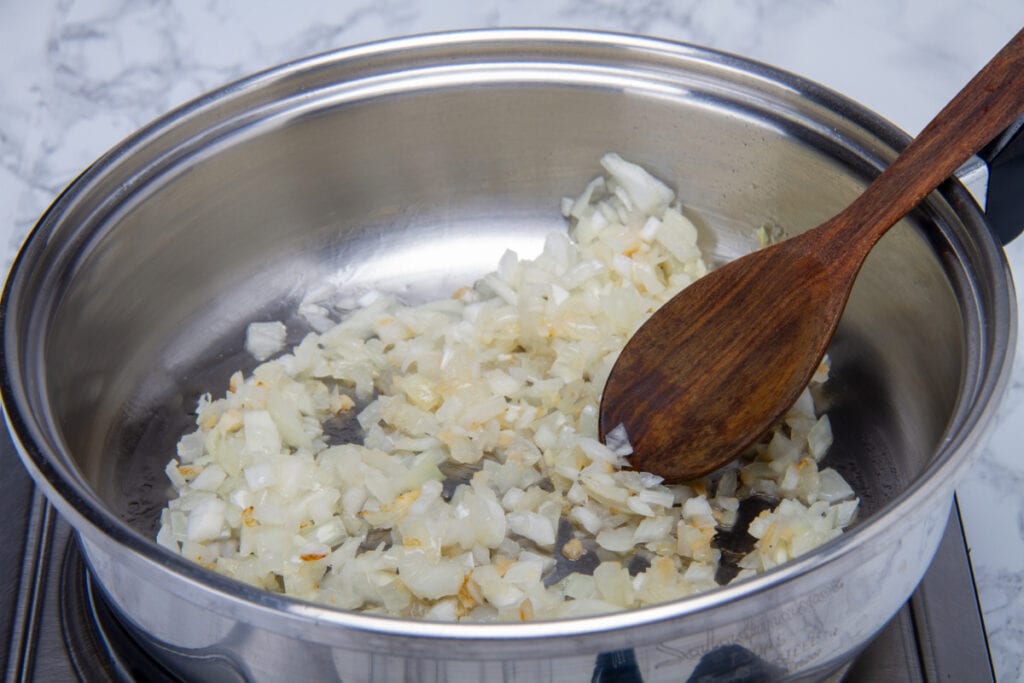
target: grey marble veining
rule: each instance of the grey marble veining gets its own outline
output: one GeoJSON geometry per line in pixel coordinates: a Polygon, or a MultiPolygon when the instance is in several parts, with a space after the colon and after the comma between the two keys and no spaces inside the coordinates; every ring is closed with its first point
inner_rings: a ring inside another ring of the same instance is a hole
{"type": "MultiPolygon", "coordinates": [[[[698,43],[760,60],[811,78],[856,99],[912,133],[917,131],[1024,22],[1024,4],[1018,0],[721,0],[714,2],[694,0],[524,0],[515,3],[492,0],[385,0],[265,2],[138,0],[0,0],[0,255],[4,270],[31,226],[61,189],[95,158],[148,121],[206,91],[253,72],[312,53],[388,37],[442,30],[506,26],[549,26],[624,31],[698,43]]],[[[993,656],[1000,681],[1024,680],[1024,396],[1024,354],[1018,353],[1013,385],[1001,407],[993,436],[959,493],[993,656]]],[[[1020,239],[1006,250],[1014,273],[1024,273],[1024,244],[1020,239]]]]}

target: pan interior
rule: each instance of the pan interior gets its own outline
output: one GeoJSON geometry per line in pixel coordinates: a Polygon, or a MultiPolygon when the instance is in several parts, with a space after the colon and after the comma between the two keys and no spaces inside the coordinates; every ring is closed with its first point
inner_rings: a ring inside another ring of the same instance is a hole
{"type": "MultiPolygon", "coordinates": [[[[348,299],[373,288],[390,291],[411,302],[444,297],[492,269],[507,248],[527,258],[539,252],[546,232],[567,229],[558,207],[562,197],[577,195],[598,172],[600,155],[610,150],[643,165],[674,188],[701,232],[702,243],[715,260],[729,259],[755,246],[754,230],[765,225],[792,235],[815,225],[844,207],[865,186],[867,165],[849,140],[832,139],[754,103],[606,88],[559,87],[548,83],[521,83],[513,87],[466,85],[321,105],[237,127],[146,178],[110,209],[66,278],[44,347],[47,386],[55,418],[83,477],[111,510],[139,532],[152,537],[171,488],[162,472],[180,435],[195,427],[192,412],[199,394],[224,392],[230,373],[256,365],[242,348],[249,321],[284,319],[294,343],[309,329],[296,313],[299,302],[321,287],[348,299]]],[[[836,438],[828,463],[840,470],[862,497],[862,518],[868,517],[910,485],[932,457],[953,414],[963,376],[964,323],[943,255],[949,248],[934,221],[944,219],[939,210],[925,210],[889,232],[865,264],[831,351],[834,375],[825,392],[836,438]]]]}

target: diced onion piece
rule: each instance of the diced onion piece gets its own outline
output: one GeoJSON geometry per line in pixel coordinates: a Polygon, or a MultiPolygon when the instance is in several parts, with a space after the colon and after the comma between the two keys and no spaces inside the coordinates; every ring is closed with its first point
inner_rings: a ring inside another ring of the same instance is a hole
{"type": "Polygon", "coordinates": [[[245,346],[246,350],[258,361],[264,361],[281,351],[284,347],[288,330],[285,325],[277,320],[272,322],[252,322],[247,328],[245,346]]]}
{"type": "Polygon", "coordinates": [[[243,418],[246,449],[250,452],[266,455],[274,455],[280,453],[282,446],[281,437],[270,413],[264,410],[252,410],[246,412],[243,418]]]}
{"type": "Polygon", "coordinates": [[[223,501],[213,498],[205,498],[191,512],[188,519],[188,525],[187,536],[188,540],[197,542],[210,541],[219,538],[225,522],[225,515],[226,505],[223,501]]]}
{"type": "Polygon", "coordinates": [[[530,512],[514,512],[507,515],[508,526],[511,531],[527,538],[543,547],[552,546],[555,541],[555,528],[548,519],[538,513],[530,512]]]}

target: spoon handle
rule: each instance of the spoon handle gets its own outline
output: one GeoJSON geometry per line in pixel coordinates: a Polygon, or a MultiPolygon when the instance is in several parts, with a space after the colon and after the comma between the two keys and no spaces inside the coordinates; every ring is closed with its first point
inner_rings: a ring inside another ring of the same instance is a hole
{"type": "Polygon", "coordinates": [[[862,195],[826,225],[846,233],[847,250],[855,242],[864,256],[887,229],[908,213],[928,194],[951,175],[979,149],[1024,112],[1024,28],[992,59],[913,140],[893,163],[876,178],[862,195]]]}

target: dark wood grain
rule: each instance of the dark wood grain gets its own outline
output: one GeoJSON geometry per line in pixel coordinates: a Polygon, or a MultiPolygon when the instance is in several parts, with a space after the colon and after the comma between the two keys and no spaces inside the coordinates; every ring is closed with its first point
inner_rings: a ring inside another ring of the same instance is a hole
{"type": "Polygon", "coordinates": [[[856,201],[831,220],[800,235],[727,264],[694,283],[662,307],[633,336],[618,359],[604,388],[600,414],[601,437],[622,423],[634,448],[630,465],[677,482],[700,477],[737,457],[776,422],[797,398],[816,369],[837,326],[862,263],[877,240],[973,154],[1024,112],[1024,29],[984,67],[856,201]]]}

